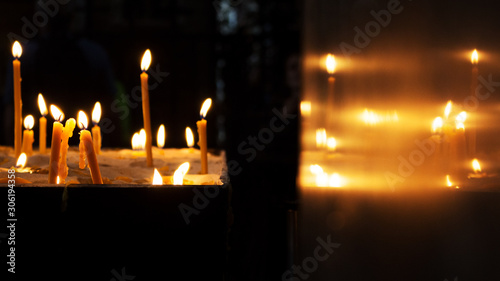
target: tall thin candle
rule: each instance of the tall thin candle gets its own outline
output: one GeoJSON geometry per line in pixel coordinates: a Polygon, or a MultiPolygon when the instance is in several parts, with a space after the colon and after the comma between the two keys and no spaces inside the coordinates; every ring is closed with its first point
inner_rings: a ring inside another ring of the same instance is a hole
{"type": "Polygon", "coordinates": [[[14,58],[13,63],[13,78],[14,100],[14,143],[15,157],[18,158],[21,152],[22,138],[22,109],[21,88],[21,84],[20,63],[19,59],[22,53],[22,48],[19,42],[15,41],[12,48],[12,53],[14,58]]]}
{"type": "Polygon", "coordinates": [[[80,157],[79,168],[81,169],[85,168],[85,157],[87,160],[90,171],[93,184],[104,184],[102,179],[96,154],[94,148],[92,137],[89,131],[86,129],[88,125],[88,120],[86,115],[83,111],[79,111],[78,116],[78,126],[82,129],[80,133],[80,157]]]}
{"type": "Polygon", "coordinates": [[[146,72],[150,66],[151,60],[151,53],[149,49],[147,49],[144,54],[141,62],[141,66],[142,72],[140,76],[141,80],[142,100],[143,116],[144,124],[144,128],[146,132],[146,148],[145,146],[147,161],[147,167],[153,167],[152,148],[152,138],[150,116],[149,98],[148,81],[148,75],[146,72]]]}
{"type": "Polygon", "coordinates": [[[51,150],[51,154],[49,164],[49,174],[48,183],[52,184],[56,184],[59,170],[59,166],[60,152],[62,133],[63,129],[62,120],[64,120],[64,114],[55,106],[51,104],[50,108],[52,116],[55,120],[53,126],[52,137],[51,150]]]}
{"type": "Polygon", "coordinates": [[[96,154],[101,154],[101,147],[102,141],[101,134],[101,130],[98,124],[100,120],[102,112],[100,102],[96,102],[94,108],[92,112],[92,120],[94,124],[94,127],[92,128],[92,132],[94,148],[96,154]]]}
{"type": "Polygon", "coordinates": [[[42,115],[39,120],[39,151],[42,155],[46,153],[46,130],[47,120],[45,116],[46,116],[48,112],[47,109],[46,104],[43,97],[41,93],[38,96],[38,103],[41,115],[42,115]]]}
{"type": "MultiPolygon", "coordinates": [[[[476,140],[477,120],[476,116],[472,115],[473,116],[469,116],[469,121],[470,125],[468,129],[468,155],[470,158],[474,158],[476,153],[476,140]]],[[[471,56],[472,69],[471,86],[471,97],[475,98],[476,94],[475,92],[477,88],[478,84],[478,53],[475,48],[471,56]]]]}
{"type": "Polygon", "coordinates": [[[208,174],[208,169],[207,146],[207,137],[206,132],[207,124],[207,120],[205,120],[206,115],[211,105],[212,101],[209,97],[204,102],[200,111],[200,116],[201,120],[197,121],[197,125],[199,137],[199,141],[198,144],[200,148],[201,160],[201,174],[208,174]]]}

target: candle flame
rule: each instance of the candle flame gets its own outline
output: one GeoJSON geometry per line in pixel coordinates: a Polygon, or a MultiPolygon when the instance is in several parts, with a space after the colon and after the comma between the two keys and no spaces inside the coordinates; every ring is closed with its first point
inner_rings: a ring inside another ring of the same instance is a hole
{"type": "Polygon", "coordinates": [[[102,113],[101,106],[100,102],[96,102],[92,112],[92,119],[93,123],[97,125],[99,123],[101,116],[102,113]]]}
{"type": "Polygon", "coordinates": [[[54,105],[50,105],[50,108],[51,114],[55,121],[62,122],[64,119],[64,114],[59,108],[54,105]]]}
{"type": "Polygon", "coordinates": [[[161,175],[155,167],[154,172],[154,174],[153,178],[152,185],[163,185],[163,179],[161,175]]]}
{"type": "Polygon", "coordinates": [[[476,173],[481,172],[481,167],[479,161],[477,159],[473,159],[472,163],[473,171],[476,173]]]}
{"type": "Polygon", "coordinates": [[[88,126],[88,119],[84,111],[80,110],[78,113],[77,124],[78,122],[78,127],[83,130],[84,128],[85,130],[88,126]]]}
{"type": "Polygon", "coordinates": [[[443,126],[443,119],[440,117],[436,117],[433,122],[432,125],[432,133],[439,133],[441,130],[443,126]]]}
{"type": "Polygon", "coordinates": [[[191,148],[194,146],[194,136],[192,131],[190,127],[186,127],[185,132],[186,142],[188,147],[191,148]]]}
{"type": "Polygon", "coordinates": [[[300,103],[300,107],[301,115],[304,116],[310,116],[311,114],[311,102],[309,101],[301,101],[300,103]]]}
{"type": "Polygon", "coordinates": [[[327,72],[331,75],[335,72],[336,66],[337,64],[335,58],[332,54],[328,54],[326,60],[326,66],[327,72]]]}
{"type": "Polygon", "coordinates": [[[60,178],[58,175],[56,179],[56,184],[60,184],[60,178]]]}
{"type": "Polygon", "coordinates": [[[380,122],[380,119],[378,115],[374,112],[370,110],[366,109],[365,109],[362,115],[362,119],[364,122],[365,123],[370,125],[374,125],[380,122]]]}
{"type": "Polygon", "coordinates": [[[150,65],[152,60],[152,56],[150,51],[151,50],[147,49],[144,54],[141,61],[141,70],[143,71],[147,71],[150,65]]]}
{"type": "Polygon", "coordinates": [[[183,183],[184,176],[186,175],[190,167],[190,166],[189,162],[184,162],[184,163],[180,165],[176,171],[174,172],[173,179],[173,184],[176,185],[182,185],[183,183]]]}
{"type": "Polygon", "coordinates": [[[344,181],[341,176],[337,173],[333,173],[330,177],[329,182],[329,186],[334,187],[340,187],[344,186],[344,181]]]}
{"type": "Polygon", "coordinates": [[[475,48],[471,55],[471,63],[475,65],[479,64],[478,63],[478,53],[476,49],[475,48]]]}
{"type": "Polygon", "coordinates": [[[450,176],[448,175],[446,175],[446,183],[448,187],[454,186],[453,185],[453,184],[450,179],[450,176]]]}
{"type": "Polygon", "coordinates": [[[310,169],[311,173],[315,174],[316,175],[323,173],[323,169],[317,164],[313,164],[315,165],[310,165],[310,169]]]}
{"type": "Polygon", "coordinates": [[[20,58],[22,54],[22,48],[19,42],[17,41],[16,40],[13,44],[12,49],[12,53],[15,59],[16,58],[20,58]]]}
{"type": "Polygon", "coordinates": [[[333,137],[329,137],[327,140],[327,145],[328,149],[332,151],[336,149],[337,145],[337,142],[335,138],[333,137]]]}
{"type": "Polygon", "coordinates": [[[157,137],[157,145],[159,148],[163,148],[165,144],[165,140],[166,136],[165,127],[163,124],[161,124],[158,130],[157,137]]]}
{"type": "Polygon", "coordinates": [[[460,112],[456,117],[456,121],[458,122],[462,122],[461,123],[465,122],[467,117],[467,113],[464,111],[460,112]]]}
{"type": "Polygon", "coordinates": [[[142,149],[141,146],[141,142],[139,133],[134,133],[132,138],[131,141],[132,149],[135,150],[142,149]]]}
{"type": "Polygon", "coordinates": [[[47,115],[48,111],[42,94],[40,93],[39,92],[38,99],[38,104],[41,115],[43,116],[47,115]]]}
{"type": "Polygon", "coordinates": [[[201,119],[205,119],[207,113],[212,103],[212,102],[211,98],[207,98],[204,102],[202,106],[200,111],[200,115],[201,119]]]}
{"type": "Polygon", "coordinates": [[[34,122],[34,117],[31,115],[29,115],[25,117],[24,121],[24,125],[25,129],[30,130],[33,128],[34,124],[35,120],[34,122]]]}
{"type": "Polygon", "coordinates": [[[327,138],[326,129],[324,128],[320,128],[316,130],[316,144],[317,148],[325,147],[327,144],[327,138]]]}
{"type": "Polygon", "coordinates": [[[25,154],[24,152],[20,154],[16,163],[16,167],[19,168],[24,168],[27,162],[27,157],[26,152],[25,154]]]}
{"type": "Polygon", "coordinates": [[[452,110],[452,102],[451,100],[449,101],[448,102],[445,108],[444,114],[445,118],[448,118],[452,110]]]}
{"type": "Polygon", "coordinates": [[[464,123],[460,122],[457,121],[456,124],[456,130],[461,130],[459,129],[465,130],[465,128],[464,123]]]}
{"type": "Polygon", "coordinates": [[[141,144],[142,149],[144,149],[146,146],[146,132],[144,128],[142,128],[139,132],[139,133],[141,144]]]}

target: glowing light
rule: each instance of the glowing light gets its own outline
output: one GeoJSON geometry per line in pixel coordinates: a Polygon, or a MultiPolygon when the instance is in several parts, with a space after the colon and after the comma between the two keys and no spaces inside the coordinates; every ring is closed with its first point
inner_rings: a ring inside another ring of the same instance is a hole
{"type": "Polygon", "coordinates": [[[19,42],[17,41],[16,40],[13,44],[12,49],[12,53],[14,58],[20,58],[22,54],[22,48],[19,42]]]}
{"type": "Polygon", "coordinates": [[[327,142],[327,146],[328,150],[332,150],[331,151],[335,150],[337,146],[337,142],[335,138],[333,137],[328,137],[327,142]]]}
{"type": "Polygon", "coordinates": [[[482,171],[481,168],[479,161],[477,159],[473,159],[472,163],[473,171],[476,173],[478,173],[482,171]]]}
{"type": "Polygon", "coordinates": [[[34,117],[31,115],[29,115],[25,117],[24,121],[24,125],[25,129],[30,130],[33,128],[34,124],[34,117]]]}
{"type": "Polygon", "coordinates": [[[307,117],[311,115],[311,102],[309,101],[301,101],[300,103],[300,107],[301,115],[303,116],[307,116],[307,117]]]}
{"type": "Polygon", "coordinates": [[[316,146],[319,148],[325,147],[327,144],[327,138],[326,129],[324,128],[320,128],[316,130],[316,146]]]}
{"type": "Polygon", "coordinates": [[[141,142],[139,133],[134,133],[134,134],[131,140],[132,149],[135,150],[143,149],[143,147],[141,147],[142,141],[141,142]]]}
{"type": "Polygon", "coordinates": [[[310,169],[311,173],[315,174],[316,175],[323,173],[323,169],[319,165],[315,164],[314,165],[310,165],[310,169]]]}
{"type": "Polygon", "coordinates": [[[333,173],[330,177],[329,182],[329,186],[332,187],[342,187],[344,185],[342,177],[337,173],[333,173]]]}
{"type": "Polygon", "coordinates": [[[204,102],[202,106],[200,111],[200,115],[201,119],[205,119],[207,113],[212,103],[212,102],[211,98],[207,98],[204,102]]]}
{"type": "Polygon", "coordinates": [[[176,171],[174,172],[173,179],[173,184],[176,185],[182,185],[183,183],[184,176],[186,175],[189,170],[190,166],[189,162],[184,162],[184,163],[180,165],[176,171]]]}
{"type": "Polygon", "coordinates": [[[475,65],[478,64],[478,53],[476,49],[475,48],[471,55],[471,63],[475,65]]]}
{"type": "Polygon", "coordinates": [[[16,163],[16,168],[22,168],[20,169],[24,168],[27,162],[27,157],[26,153],[21,153],[16,163]]]}
{"type": "Polygon", "coordinates": [[[194,136],[192,131],[190,127],[186,127],[185,132],[186,142],[188,147],[191,148],[194,146],[194,136]]]}
{"type": "Polygon", "coordinates": [[[56,184],[60,184],[60,178],[58,175],[56,179],[56,184]]]}
{"type": "Polygon", "coordinates": [[[94,124],[98,124],[100,120],[102,111],[100,102],[96,102],[92,112],[92,120],[94,124]]]}
{"type": "Polygon", "coordinates": [[[79,128],[82,129],[82,130],[87,128],[88,126],[88,119],[84,111],[80,110],[78,113],[77,123],[79,128]]]}
{"type": "Polygon", "coordinates": [[[462,122],[461,123],[465,122],[467,117],[467,113],[464,111],[460,112],[456,117],[456,121],[458,122],[462,122]]]}
{"type": "Polygon", "coordinates": [[[155,167],[154,172],[154,174],[153,178],[152,185],[163,185],[163,179],[161,175],[155,167]]]}
{"type": "Polygon", "coordinates": [[[391,123],[399,122],[399,117],[396,111],[392,112],[387,112],[384,114],[380,114],[375,112],[375,111],[365,108],[363,112],[360,117],[363,122],[368,125],[375,125],[382,122],[387,122],[385,123],[393,122],[391,123]]]}
{"type": "Polygon", "coordinates": [[[165,127],[163,124],[161,124],[158,130],[157,137],[157,145],[159,148],[163,148],[165,144],[165,140],[166,136],[165,127]]]}
{"type": "Polygon", "coordinates": [[[332,54],[328,54],[326,60],[326,67],[327,71],[330,75],[334,73],[336,68],[337,63],[336,62],[335,58],[332,54]]]}
{"type": "Polygon", "coordinates": [[[446,175],[446,185],[449,187],[453,186],[453,184],[450,179],[450,176],[448,175],[446,175]]]}
{"type": "Polygon", "coordinates": [[[64,114],[59,108],[54,105],[50,105],[50,109],[52,117],[56,120],[60,122],[62,122],[63,119],[64,121],[64,114]]]}
{"type": "Polygon", "coordinates": [[[440,133],[442,129],[443,125],[443,119],[440,117],[436,117],[433,122],[432,125],[432,133],[440,133]]]}
{"type": "Polygon", "coordinates": [[[152,56],[150,51],[151,50],[147,49],[144,54],[141,61],[141,70],[143,71],[147,71],[150,65],[152,60],[152,56]]]}
{"type": "Polygon", "coordinates": [[[444,113],[445,118],[448,118],[452,110],[452,102],[451,100],[449,101],[448,102],[445,108],[444,113]]]}
{"type": "Polygon", "coordinates": [[[41,115],[43,116],[47,115],[48,111],[46,105],[46,104],[43,97],[41,93],[39,93],[38,98],[38,104],[41,115]]]}

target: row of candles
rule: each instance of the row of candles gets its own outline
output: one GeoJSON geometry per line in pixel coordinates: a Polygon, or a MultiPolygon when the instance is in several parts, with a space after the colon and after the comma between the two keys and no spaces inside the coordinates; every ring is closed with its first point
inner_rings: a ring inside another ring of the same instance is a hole
{"type": "MultiPolygon", "coordinates": [[[[69,146],[68,141],[72,135],[77,122],[74,118],[68,119],[63,127],[64,113],[54,105],[50,106],[52,116],[55,120],[53,125],[48,183],[64,183],[68,173],[66,157],[69,146]]],[[[34,116],[29,115],[24,119],[25,130],[21,138],[22,124],[22,109],[20,63],[19,59],[22,54],[22,48],[18,41],[13,44],[12,51],[14,58],[13,64],[14,90],[14,146],[15,156],[20,159],[33,153],[32,147],[33,139],[34,116]]],[[[101,115],[101,103],[96,102],[92,115],[94,126],[91,133],[87,130],[88,122],[86,114],[81,110],[78,114],[78,125],[80,129],[80,155],[79,168],[84,169],[86,165],[85,159],[87,160],[93,183],[98,185],[103,183],[96,155],[101,152],[101,133],[98,125],[101,115]]],[[[149,48],[144,54],[141,61],[141,68],[142,72],[140,76],[141,82],[143,118],[144,123],[143,134],[144,149],[146,153],[146,162],[148,167],[153,167],[152,142],[149,102],[148,77],[147,71],[151,63],[152,57],[149,48]]],[[[201,174],[208,174],[207,140],[206,133],[207,122],[205,118],[213,100],[207,98],[200,109],[200,119],[197,123],[201,160],[201,174]]],[[[39,93],[38,102],[42,116],[39,121],[40,125],[40,153],[46,153],[46,116],[48,112],[43,96],[39,93]]],[[[181,165],[174,174],[174,184],[182,184],[182,179],[189,169],[189,163],[187,162],[181,165]]],[[[165,133],[165,128],[162,124],[158,131],[157,141],[160,148],[164,147],[165,133]]],[[[190,149],[194,144],[194,138],[189,127],[185,129],[190,149]]],[[[163,184],[158,178],[159,172],[155,168],[153,184],[163,184]]],[[[131,141],[134,147],[135,134],[131,141]]]]}
{"type": "MultiPolygon", "coordinates": [[[[443,185],[450,186],[454,186],[451,178],[455,178],[460,181],[464,172],[463,165],[468,158],[471,159],[473,173],[468,174],[467,178],[480,178],[489,176],[482,171],[478,159],[475,158],[476,152],[476,128],[473,120],[468,128],[467,134],[465,134],[465,127],[464,123],[467,118],[467,113],[464,111],[456,111],[451,100],[446,105],[444,112],[444,117],[436,117],[433,122],[431,131],[432,133],[431,139],[437,144],[434,154],[434,168],[439,172],[444,172],[446,181],[443,185]],[[455,112],[454,116],[450,115],[455,112]]],[[[313,164],[309,166],[309,172],[314,176],[316,186],[323,187],[341,187],[346,185],[348,180],[337,173],[327,174],[319,164],[313,164]]],[[[327,54],[325,64],[328,75],[327,100],[327,106],[333,106],[335,99],[335,93],[334,88],[335,79],[334,75],[336,70],[337,63],[333,55],[327,54]]],[[[398,122],[399,118],[396,112],[392,114],[381,115],[371,110],[365,109],[360,118],[366,125],[373,126],[381,122],[398,122]]],[[[333,152],[337,150],[337,141],[335,137],[331,136],[327,136],[327,128],[320,128],[316,130],[316,148],[321,150],[326,148],[326,151],[333,152]]],[[[471,91],[470,95],[474,97],[477,86],[478,68],[479,57],[477,50],[473,50],[471,57],[472,68],[471,91]]],[[[300,107],[302,116],[306,119],[311,116],[311,110],[312,106],[310,101],[302,101],[300,107]]],[[[332,110],[327,110],[327,114],[331,114],[332,110]]],[[[326,120],[331,120],[331,118],[326,118],[326,120]]],[[[326,124],[329,129],[330,125],[326,124]]]]}

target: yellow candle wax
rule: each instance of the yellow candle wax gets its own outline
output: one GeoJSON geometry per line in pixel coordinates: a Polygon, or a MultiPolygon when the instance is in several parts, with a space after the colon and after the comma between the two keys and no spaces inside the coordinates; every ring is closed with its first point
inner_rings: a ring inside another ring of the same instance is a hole
{"type": "Polygon", "coordinates": [[[48,183],[55,184],[57,183],[57,179],[59,170],[59,165],[61,141],[62,137],[63,125],[59,122],[64,119],[64,115],[58,108],[51,104],[51,113],[54,119],[56,120],[53,125],[50,160],[49,163],[49,174],[48,183]]]}
{"type": "Polygon", "coordinates": [[[20,62],[18,59],[22,53],[22,48],[18,41],[15,41],[12,48],[12,52],[14,57],[13,66],[13,78],[14,100],[14,143],[15,157],[17,158],[21,154],[22,136],[22,110],[21,87],[20,62]]]}
{"type": "Polygon", "coordinates": [[[73,118],[69,118],[66,122],[62,132],[60,151],[61,150],[60,154],[59,167],[58,177],[59,175],[60,179],[60,183],[65,183],[65,180],[68,174],[67,159],[67,154],[69,147],[69,143],[68,145],[69,138],[73,136],[73,132],[75,128],[76,124],[76,120],[73,118]]]}
{"type": "Polygon", "coordinates": [[[96,103],[92,112],[92,120],[94,124],[94,127],[92,128],[92,132],[94,148],[96,154],[101,154],[101,147],[102,143],[101,134],[101,130],[98,124],[100,120],[101,116],[101,106],[99,102],[96,102],[96,103]]]}
{"type": "Polygon", "coordinates": [[[46,116],[48,112],[47,109],[46,104],[43,97],[41,93],[38,96],[38,104],[40,112],[42,116],[39,120],[39,153],[44,154],[46,153],[46,130],[47,120],[45,116],[46,116]]]}
{"type": "Polygon", "coordinates": [[[81,169],[85,168],[85,158],[87,159],[88,165],[90,171],[93,184],[103,184],[99,166],[94,148],[92,137],[89,131],[85,129],[88,124],[88,119],[83,111],[79,111],[78,116],[78,126],[82,129],[80,133],[80,146],[79,144],[80,152],[80,157],[79,168],[81,169]]]}
{"type": "Polygon", "coordinates": [[[146,132],[146,146],[145,148],[147,160],[147,167],[153,167],[152,148],[152,138],[150,116],[149,98],[148,83],[148,75],[146,72],[151,62],[151,53],[149,49],[145,51],[142,59],[141,66],[142,72],[140,76],[141,81],[142,101],[144,128],[146,132]]]}
{"type": "Polygon", "coordinates": [[[208,172],[208,168],[207,145],[207,138],[206,134],[207,122],[205,119],[207,113],[210,107],[212,102],[210,98],[206,99],[201,108],[200,113],[201,120],[196,122],[198,128],[199,140],[198,144],[200,148],[201,160],[201,174],[207,174],[208,172]]]}
{"type": "Polygon", "coordinates": [[[31,129],[33,128],[34,124],[34,119],[32,115],[29,115],[25,118],[24,123],[25,129],[23,133],[22,150],[22,152],[26,153],[26,155],[30,156],[33,154],[32,151],[32,145],[34,141],[34,133],[31,129]]]}

